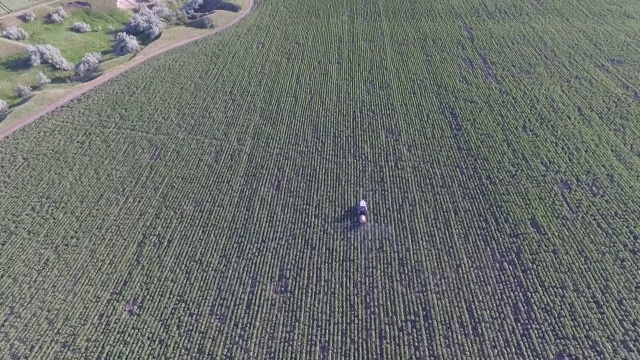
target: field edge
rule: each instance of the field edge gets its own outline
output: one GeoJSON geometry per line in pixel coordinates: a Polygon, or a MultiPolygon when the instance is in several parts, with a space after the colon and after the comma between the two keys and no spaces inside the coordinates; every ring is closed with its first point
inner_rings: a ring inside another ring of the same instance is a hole
{"type": "Polygon", "coordinates": [[[102,73],[98,77],[83,83],[74,83],[70,85],[63,85],[38,92],[28,101],[15,108],[11,109],[4,119],[0,118],[0,141],[37,120],[41,117],[56,109],[81,96],[100,85],[118,76],[150,59],[169,51],[225,30],[239,22],[250,13],[254,6],[255,0],[241,0],[241,10],[236,13],[224,14],[220,22],[214,28],[206,30],[181,26],[165,30],[162,37],[158,40],[148,45],[138,53],[116,58],[101,64],[102,73]],[[175,37],[182,33],[189,33],[186,37],[175,37]]]}

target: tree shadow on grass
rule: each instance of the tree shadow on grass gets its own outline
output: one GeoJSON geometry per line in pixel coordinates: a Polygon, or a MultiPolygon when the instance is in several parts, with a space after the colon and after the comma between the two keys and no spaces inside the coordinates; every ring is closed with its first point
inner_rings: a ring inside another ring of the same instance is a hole
{"type": "Polygon", "coordinates": [[[11,110],[11,109],[3,113],[0,113],[0,123],[1,123],[11,114],[13,110],[11,110]]]}
{"type": "Polygon", "coordinates": [[[91,3],[84,1],[74,1],[70,2],[67,2],[66,5],[67,7],[80,9],[91,10],[92,10],[93,7],[91,3]]]}
{"type": "Polygon", "coordinates": [[[203,4],[198,8],[198,12],[208,14],[215,11],[220,10],[233,12],[235,13],[240,11],[241,7],[238,5],[219,0],[204,0],[203,4]]]}
{"type": "Polygon", "coordinates": [[[146,34],[142,34],[137,37],[138,41],[141,45],[146,46],[155,41],[161,38],[163,32],[160,32],[156,37],[152,38],[148,35],[146,34]]]}
{"type": "Polygon", "coordinates": [[[36,94],[32,94],[28,96],[23,98],[18,102],[10,106],[8,111],[5,112],[0,114],[0,123],[4,121],[14,110],[14,109],[23,105],[31,100],[35,95],[36,94]]]}
{"type": "Polygon", "coordinates": [[[7,59],[6,61],[2,62],[2,66],[6,69],[4,70],[13,71],[17,71],[26,70],[30,68],[29,60],[25,57],[21,57],[19,58],[7,59]]]}
{"type": "Polygon", "coordinates": [[[121,32],[125,32],[125,28],[123,27],[121,28],[114,28],[113,30],[109,30],[105,33],[115,38],[117,34],[121,32]]]}
{"type": "Polygon", "coordinates": [[[105,57],[106,56],[114,53],[114,50],[112,49],[108,49],[106,50],[102,50],[100,53],[102,57],[105,57]]]}
{"type": "Polygon", "coordinates": [[[72,80],[70,76],[57,76],[59,77],[52,78],[51,81],[52,84],[67,84],[71,83],[72,80]]]}
{"type": "Polygon", "coordinates": [[[22,98],[21,99],[19,102],[11,106],[11,108],[19,107],[20,106],[26,103],[32,99],[32,98],[36,95],[32,93],[32,94],[26,97],[22,98]]]}
{"type": "Polygon", "coordinates": [[[225,11],[234,12],[235,13],[240,11],[241,9],[242,8],[238,5],[230,3],[225,2],[221,2],[215,10],[221,10],[225,11]]]}
{"type": "Polygon", "coordinates": [[[105,73],[102,71],[96,71],[98,70],[91,72],[86,74],[82,76],[77,77],[73,80],[78,83],[84,83],[92,81],[103,75],[105,73]]]}
{"type": "Polygon", "coordinates": [[[203,16],[203,17],[197,19],[189,22],[186,25],[189,27],[203,29],[209,29],[214,27],[213,21],[207,16],[203,16]]]}

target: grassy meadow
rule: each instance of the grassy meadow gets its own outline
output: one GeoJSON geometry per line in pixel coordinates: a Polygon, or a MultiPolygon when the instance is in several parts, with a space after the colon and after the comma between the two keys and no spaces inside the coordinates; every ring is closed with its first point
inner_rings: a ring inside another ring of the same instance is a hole
{"type": "Polygon", "coordinates": [[[117,32],[122,30],[131,17],[131,12],[117,9],[103,10],[99,12],[85,9],[76,9],[69,11],[70,16],[60,23],[50,24],[42,17],[32,22],[21,25],[32,36],[24,42],[32,44],[51,44],[59,48],[64,56],[70,61],[75,63],[88,52],[98,52],[111,53],[113,46],[113,40],[117,32]],[[79,33],[72,31],[71,26],[76,22],[85,22],[91,26],[91,31],[87,33],[79,33]]]}
{"type": "Polygon", "coordinates": [[[31,69],[26,60],[26,45],[50,44],[59,48],[63,56],[70,62],[77,63],[87,52],[99,52],[107,57],[112,54],[113,42],[116,33],[121,30],[131,17],[131,12],[122,10],[116,8],[95,10],[91,9],[65,8],[69,16],[60,23],[49,23],[46,18],[47,14],[60,4],[53,4],[36,9],[36,13],[37,17],[34,21],[26,23],[14,18],[9,18],[0,20],[1,27],[12,26],[19,26],[29,33],[30,38],[17,42],[25,45],[21,50],[18,44],[5,41],[0,41],[0,98],[11,104],[17,103],[21,100],[14,95],[13,90],[18,82],[27,85],[32,86],[36,84],[36,74],[41,71],[51,79],[62,79],[72,74],[72,71],[58,71],[47,65],[42,65],[31,69]],[[79,33],[72,31],[71,26],[76,22],[85,22],[91,26],[91,31],[86,33],[79,33]]]}

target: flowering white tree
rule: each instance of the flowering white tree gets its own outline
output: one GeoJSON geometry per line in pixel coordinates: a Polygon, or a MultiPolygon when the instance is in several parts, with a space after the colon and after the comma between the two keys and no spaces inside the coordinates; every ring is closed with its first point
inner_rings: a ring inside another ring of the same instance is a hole
{"type": "Polygon", "coordinates": [[[24,98],[29,96],[30,94],[31,96],[31,88],[28,86],[18,83],[14,91],[19,98],[24,98]]]}
{"type": "Polygon", "coordinates": [[[30,10],[23,13],[23,14],[19,16],[23,21],[28,22],[35,20],[36,16],[35,12],[30,10]]]}
{"type": "Polygon", "coordinates": [[[140,51],[140,45],[135,37],[124,32],[120,32],[116,35],[115,46],[115,51],[116,55],[121,56],[126,54],[133,53],[140,51]]]}
{"type": "Polygon", "coordinates": [[[68,15],[62,6],[55,8],[49,15],[49,20],[53,23],[57,23],[63,21],[68,15]]]}
{"type": "Polygon", "coordinates": [[[27,49],[29,64],[33,67],[37,66],[43,63],[51,64],[53,67],[59,70],[71,70],[74,65],[67,61],[61,54],[60,50],[52,45],[48,44],[46,45],[42,45],[28,46],[27,49]]]}
{"type": "Polygon", "coordinates": [[[82,58],[76,66],[76,75],[82,76],[96,69],[98,65],[101,60],[101,54],[97,53],[86,53],[82,58]]]}
{"type": "Polygon", "coordinates": [[[77,22],[72,25],[71,29],[76,32],[83,33],[89,32],[92,30],[91,29],[90,25],[84,22],[77,22]]]}
{"type": "Polygon", "coordinates": [[[6,38],[13,40],[23,40],[28,38],[29,34],[23,29],[19,27],[15,26],[11,26],[6,28],[5,28],[2,35],[6,38]]]}
{"type": "Polygon", "coordinates": [[[49,83],[51,83],[51,81],[43,72],[39,72],[37,75],[36,80],[39,87],[41,87],[49,83]]]}
{"type": "Polygon", "coordinates": [[[151,38],[155,38],[161,33],[163,26],[162,19],[153,11],[143,4],[141,4],[138,8],[136,13],[125,27],[125,31],[129,34],[134,35],[145,33],[151,38]]]}

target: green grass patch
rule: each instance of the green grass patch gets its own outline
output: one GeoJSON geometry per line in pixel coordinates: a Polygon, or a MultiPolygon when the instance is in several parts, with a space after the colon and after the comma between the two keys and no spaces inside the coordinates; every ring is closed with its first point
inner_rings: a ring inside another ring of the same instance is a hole
{"type": "MultiPolygon", "coordinates": [[[[48,23],[48,14],[59,6],[64,6],[65,2],[55,2],[35,8],[36,20],[32,22],[26,23],[14,16],[10,16],[0,19],[0,30],[9,26],[19,26],[26,30],[30,35],[29,39],[20,42],[4,41],[0,43],[2,47],[0,51],[0,99],[7,101],[11,105],[17,105],[22,101],[13,93],[17,83],[25,84],[37,90],[36,79],[38,72],[42,71],[54,82],[46,88],[67,84],[71,78],[73,71],[57,71],[47,64],[42,65],[35,68],[30,68],[26,60],[26,45],[50,44],[59,48],[66,59],[73,63],[77,63],[83,55],[89,52],[100,52],[103,56],[103,61],[100,67],[103,71],[122,64],[131,59],[133,55],[118,57],[113,53],[113,41],[116,33],[123,30],[132,15],[132,11],[113,8],[115,1],[105,0],[88,0],[93,9],[65,8],[70,17],[59,23],[48,23]],[[76,33],[70,29],[75,22],[85,22],[91,26],[91,31],[87,33],[76,33]]],[[[150,40],[143,35],[138,37],[141,44],[148,45],[150,40]]],[[[171,8],[176,8],[178,4],[170,1],[167,5],[171,8]]],[[[165,35],[162,39],[167,40],[171,35],[165,35]]],[[[240,0],[240,4],[245,4],[247,0],[240,0]]]]}
{"type": "Polygon", "coordinates": [[[42,72],[54,82],[60,83],[65,81],[64,79],[73,73],[72,71],[58,71],[47,65],[43,65],[33,68],[28,67],[25,54],[13,54],[15,55],[0,59],[0,74],[0,99],[4,100],[10,105],[19,104],[20,100],[14,93],[15,86],[19,83],[33,87],[36,85],[36,77],[39,72],[42,72]]]}
{"type": "Polygon", "coordinates": [[[121,30],[131,17],[131,12],[115,9],[111,9],[99,12],[95,12],[91,10],[79,9],[71,12],[69,17],[60,23],[50,24],[46,19],[40,18],[33,22],[24,24],[23,28],[32,36],[26,42],[33,44],[51,44],[59,48],[64,56],[71,62],[77,62],[87,52],[99,52],[106,53],[112,50],[115,33],[121,30]],[[71,25],[76,22],[84,22],[90,25],[92,30],[87,33],[76,33],[71,30],[71,25]]]}
{"type": "MultiPolygon", "coordinates": [[[[30,72],[28,69],[18,69],[18,67],[22,68],[20,61],[24,56],[17,54],[13,55],[0,60],[0,68],[5,69],[13,69],[9,71],[0,71],[0,98],[11,105],[19,100],[17,98],[13,93],[13,88],[15,88],[17,82],[25,79],[26,74],[30,72]]],[[[35,74],[34,76],[34,83],[35,81],[35,74]]]]}
{"type": "MultiPolygon", "coordinates": [[[[109,9],[98,11],[82,9],[65,9],[69,14],[68,18],[59,23],[48,23],[45,14],[41,12],[35,22],[20,24],[31,35],[28,40],[22,42],[26,44],[51,44],[59,48],[66,59],[71,62],[77,63],[83,55],[89,52],[98,52],[108,56],[112,51],[114,35],[122,29],[131,16],[130,12],[118,9],[109,9]],[[84,22],[89,24],[92,30],[87,33],[76,33],[71,30],[71,25],[76,22],[84,22]]],[[[25,61],[26,57],[25,51],[18,51],[14,48],[9,56],[0,59],[0,98],[13,105],[21,101],[12,92],[18,82],[31,86],[35,85],[37,73],[41,71],[54,81],[61,81],[72,73],[71,71],[63,72],[57,71],[47,64],[30,69],[25,61]]]]}

